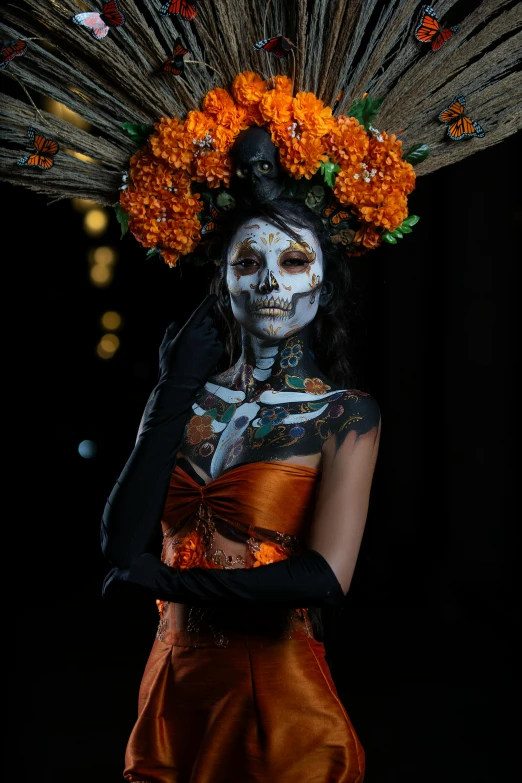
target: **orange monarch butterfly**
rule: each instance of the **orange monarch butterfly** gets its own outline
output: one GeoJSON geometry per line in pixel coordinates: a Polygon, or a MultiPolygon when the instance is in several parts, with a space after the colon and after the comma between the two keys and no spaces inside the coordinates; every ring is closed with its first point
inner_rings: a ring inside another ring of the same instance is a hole
{"type": "Polygon", "coordinates": [[[470,119],[465,115],[464,111],[466,104],[466,98],[462,95],[457,95],[449,106],[439,114],[438,119],[443,122],[448,124],[447,131],[448,136],[455,140],[459,140],[469,137],[474,137],[483,138],[485,133],[480,124],[470,119]]]}
{"type": "Polygon", "coordinates": [[[24,55],[27,50],[27,43],[22,40],[9,40],[11,41],[6,41],[1,44],[1,50],[0,69],[3,70],[13,58],[24,55]]]}
{"type": "Polygon", "coordinates": [[[160,15],[165,15],[169,14],[174,15],[179,15],[190,21],[194,20],[197,14],[196,4],[199,0],[173,0],[168,0],[165,4],[160,7],[160,15]]]}
{"type": "Polygon", "coordinates": [[[59,146],[57,142],[51,139],[47,139],[36,131],[33,127],[28,127],[28,138],[33,142],[36,152],[30,155],[22,157],[17,161],[17,165],[35,166],[44,169],[48,169],[52,167],[54,163],[54,157],[59,150],[59,146]]]}
{"type": "Polygon", "coordinates": [[[220,214],[218,209],[211,203],[210,206],[210,212],[211,216],[207,222],[202,226],[201,231],[202,236],[216,231],[218,227],[217,220],[220,214]]]}
{"type": "Polygon", "coordinates": [[[349,219],[351,217],[351,213],[345,210],[337,200],[333,196],[328,205],[324,208],[323,213],[324,217],[329,217],[331,225],[338,226],[342,221],[349,219]]]}
{"type": "Polygon", "coordinates": [[[182,45],[180,36],[178,37],[174,44],[173,54],[169,58],[162,66],[163,71],[177,75],[181,75],[184,71],[184,55],[188,54],[188,50],[182,45]]]}
{"type": "Polygon", "coordinates": [[[117,27],[122,25],[126,22],[126,17],[118,8],[117,0],[109,0],[103,4],[102,12],[85,12],[77,14],[71,18],[73,23],[85,27],[92,35],[97,40],[101,40],[106,37],[111,27],[117,27]]]}
{"type": "Polygon", "coordinates": [[[420,21],[415,31],[415,36],[421,43],[430,43],[433,51],[439,50],[448,39],[461,29],[457,26],[447,27],[442,27],[439,22],[436,14],[432,7],[428,5],[424,5],[421,9],[420,21]]]}
{"type": "Polygon", "coordinates": [[[261,50],[261,49],[274,54],[278,57],[286,56],[295,46],[289,39],[282,36],[277,36],[257,42],[253,46],[253,50],[261,50]]]}

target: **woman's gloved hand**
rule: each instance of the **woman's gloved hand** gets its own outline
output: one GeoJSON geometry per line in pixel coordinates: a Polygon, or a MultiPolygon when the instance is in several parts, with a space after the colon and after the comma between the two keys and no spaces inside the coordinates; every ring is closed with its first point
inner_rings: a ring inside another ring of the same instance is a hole
{"type": "Polygon", "coordinates": [[[170,478],[183,437],[186,419],[199,392],[213,371],[223,352],[223,348],[209,312],[217,300],[216,295],[208,295],[180,329],[173,323],[166,330],[159,352],[159,380],[147,405],[134,449],[113,489],[105,507],[101,527],[102,552],[111,563],[124,568],[135,558],[151,548],[151,543],[160,533],[160,522],[166,498],[170,478]]]}

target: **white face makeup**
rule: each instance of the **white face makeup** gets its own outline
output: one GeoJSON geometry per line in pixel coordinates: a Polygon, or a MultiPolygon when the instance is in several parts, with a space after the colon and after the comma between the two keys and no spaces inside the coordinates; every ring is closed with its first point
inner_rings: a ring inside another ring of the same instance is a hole
{"type": "Polygon", "coordinates": [[[233,236],[228,249],[226,278],[234,317],[248,332],[264,340],[276,342],[301,329],[313,320],[318,310],[320,289],[323,276],[323,258],[320,246],[314,234],[307,229],[295,228],[301,240],[297,242],[285,232],[260,218],[253,218],[241,225],[233,236]]]}

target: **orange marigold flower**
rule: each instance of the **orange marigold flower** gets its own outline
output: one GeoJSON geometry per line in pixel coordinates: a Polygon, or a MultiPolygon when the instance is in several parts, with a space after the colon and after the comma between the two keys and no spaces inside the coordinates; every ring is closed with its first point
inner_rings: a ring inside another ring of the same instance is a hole
{"type": "Polygon", "coordinates": [[[293,101],[292,96],[275,90],[271,90],[264,95],[260,102],[259,106],[261,114],[266,122],[274,123],[283,125],[287,125],[293,123],[293,101]]]}
{"type": "Polygon", "coordinates": [[[295,119],[300,125],[301,129],[320,137],[329,133],[335,125],[335,121],[330,107],[325,107],[323,102],[312,93],[308,92],[300,92],[293,98],[293,111],[295,119]]]}
{"type": "Polygon", "coordinates": [[[161,254],[163,259],[167,265],[173,269],[176,265],[179,259],[181,254],[179,252],[163,249],[161,254]]]}
{"type": "Polygon", "coordinates": [[[279,148],[281,165],[296,179],[305,178],[310,179],[317,171],[321,163],[327,161],[328,157],[325,153],[325,145],[321,139],[305,131],[301,135],[286,139],[276,131],[273,135],[273,139],[277,143],[276,139],[279,139],[279,148]]]}
{"type": "Polygon", "coordinates": [[[163,615],[164,608],[166,602],[162,600],[158,599],[156,599],[156,603],[160,617],[163,615]]]}
{"type": "Polygon", "coordinates": [[[382,242],[382,237],[380,232],[370,223],[364,223],[356,233],[353,239],[353,245],[362,246],[368,249],[373,249],[378,247],[382,242]]]}
{"type": "Polygon", "coordinates": [[[205,182],[211,188],[216,188],[222,185],[228,188],[232,171],[232,161],[229,155],[216,151],[198,155],[196,162],[196,178],[198,182],[205,182]]]}
{"type": "Polygon", "coordinates": [[[284,549],[276,544],[264,542],[260,544],[260,551],[254,551],[254,557],[256,561],[253,565],[253,568],[287,559],[288,556],[284,549]]]}
{"type": "Polygon", "coordinates": [[[273,89],[274,89],[280,92],[283,92],[289,95],[292,95],[293,88],[292,81],[288,76],[284,75],[278,75],[273,78],[273,89]]]}
{"type": "Polygon", "coordinates": [[[259,104],[252,104],[244,108],[246,111],[245,123],[247,127],[255,125],[259,126],[263,126],[265,121],[261,113],[259,108],[259,104]]]}
{"type": "Polygon", "coordinates": [[[413,167],[402,159],[401,144],[393,135],[389,137],[383,132],[377,137],[372,137],[369,142],[367,154],[362,162],[345,168],[337,175],[334,193],[341,203],[352,205],[361,220],[392,231],[399,226],[408,214],[406,196],[414,189],[415,179],[413,167]]]}
{"type": "Polygon", "coordinates": [[[327,392],[331,387],[324,383],[321,379],[317,378],[306,378],[304,381],[304,387],[308,393],[317,394],[323,394],[327,392]]]}
{"type": "Polygon", "coordinates": [[[225,109],[232,109],[236,106],[233,97],[226,89],[219,87],[207,92],[203,101],[203,108],[206,113],[210,115],[216,116],[225,109]]]}
{"type": "Polygon", "coordinates": [[[191,445],[195,445],[213,436],[212,425],[213,417],[207,414],[202,415],[194,415],[190,420],[187,427],[187,439],[191,445]]]}
{"type": "Polygon", "coordinates": [[[205,141],[209,138],[208,144],[210,144],[210,138],[212,138],[216,125],[214,117],[201,111],[193,110],[188,113],[185,123],[185,134],[194,144],[205,141]]]}
{"type": "Polygon", "coordinates": [[[258,104],[262,97],[267,90],[267,84],[258,74],[250,71],[246,71],[239,74],[235,77],[232,87],[232,90],[235,100],[240,104],[247,107],[253,104],[258,104]]]}
{"type": "Polygon", "coordinates": [[[246,122],[247,112],[246,108],[235,103],[232,96],[228,91],[222,88],[216,88],[208,93],[205,97],[203,104],[206,113],[214,117],[216,122],[235,135],[242,129],[248,127],[246,122]]]}
{"type": "Polygon", "coordinates": [[[206,546],[204,541],[197,531],[193,531],[182,539],[175,550],[170,563],[171,567],[182,569],[190,568],[203,565],[205,560],[204,554],[206,546]]]}
{"type": "Polygon", "coordinates": [[[185,124],[179,121],[178,118],[168,119],[163,118],[160,122],[155,125],[157,132],[149,137],[148,144],[151,150],[156,157],[176,168],[182,168],[190,172],[193,160],[193,149],[192,138],[188,136],[185,130],[185,124]]]}
{"type": "Polygon", "coordinates": [[[331,130],[328,139],[328,147],[331,160],[342,165],[344,163],[355,165],[363,160],[368,151],[369,145],[369,138],[363,126],[353,117],[340,116],[331,130]]]}
{"type": "Polygon", "coordinates": [[[227,127],[220,125],[218,125],[215,130],[214,134],[213,149],[221,153],[225,153],[229,151],[236,140],[237,132],[227,127]]]}

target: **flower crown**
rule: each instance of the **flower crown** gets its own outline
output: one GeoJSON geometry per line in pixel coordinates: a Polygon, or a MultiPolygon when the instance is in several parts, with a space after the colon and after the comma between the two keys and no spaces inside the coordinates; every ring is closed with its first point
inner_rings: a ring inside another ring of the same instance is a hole
{"type": "Polygon", "coordinates": [[[190,111],[185,119],[163,118],[151,128],[123,123],[123,127],[140,143],[147,142],[131,159],[129,174],[125,173],[117,213],[123,232],[128,228],[137,240],[153,254],[158,252],[172,268],[180,258],[197,262],[196,248],[218,227],[221,213],[235,207],[229,189],[234,176],[232,149],[240,133],[252,126],[265,127],[278,150],[280,165],[292,183],[289,192],[322,216],[334,242],[341,242],[348,255],[357,255],[377,247],[384,241],[394,244],[419,220],[415,215],[408,216],[407,196],[415,187],[413,164],[427,157],[430,148],[420,144],[403,156],[401,140],[372,126],[380,102],[365,94],[360,101],[352,103],[348,116],[333,117],[332,109],[308,91],[292,95],[292,80],[284,75],[275,76],[269,83],[254,72],[246,71],[235,76],[231,91],[217,87],[206,94],[201,110],[190,111]]]}

